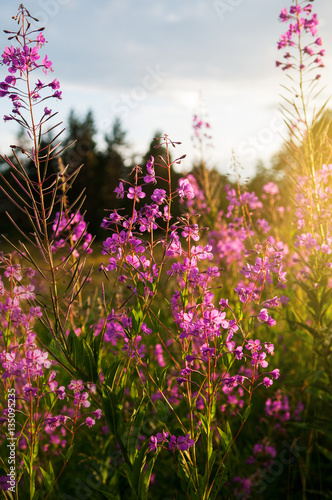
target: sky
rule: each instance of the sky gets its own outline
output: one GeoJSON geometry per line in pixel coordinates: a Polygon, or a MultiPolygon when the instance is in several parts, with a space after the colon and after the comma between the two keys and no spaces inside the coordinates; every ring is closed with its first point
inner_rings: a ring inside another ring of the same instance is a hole
{"type": "MultiPolygon", "coordinates": [[[[283,56],[277,51],[277,42],[287,26],[278,21],[280,10],[293,4],[290,0],[40,0],[25,0],[24,5],[45,29],[44,35],[48,41],[45,52],[53,63],[54,72],[51,77],[60,80],[63,99],[53,105],[65,125],[70,109],[83,118],[89,109],[93,111],[98,132],[97,138],[101,147],[104,134],[109,132],[116,116],[120,118],[133,152],[143,155],[157,130],[182,143],[176,150],[176,156],[188,154],[182,165],[185,171],[199,155],[192,142],[192,121],[195,114],[200,114],[211,124],[212,146],[206,153],[207,164],[223,173],[230,173],[233,150],[245,176],[252,176],[259,159],[268,167],[272,155],[281,145],[286,131],[280,111],[282,84],[287,84],[286,74],[275,66],[275,60],[283,56]]],[[[332,12],[332,0],[317,0],[312,4],[320,22],[318,35],[322,38],[326,53],[321,81],[325,88],[321,98],[329,97],[332,92],[332,32],[329,28],[332,12]]],[[[16,14],[20,2],[0,0],[2,29],[15,30],[17,24],[10,18],[16,14]]],[[[6,153],[18,130],[14,124],[0,120],[0,153],[6,153]]],[[[11,108],[9,100],[0,99],[0,115],[9,114],[11,108]]],[[[7,35],[0,33],[0,51],[8,44],[7,35]]],[[[6,76],[5,67],[0,67],[0,80],[6,76]]]]}

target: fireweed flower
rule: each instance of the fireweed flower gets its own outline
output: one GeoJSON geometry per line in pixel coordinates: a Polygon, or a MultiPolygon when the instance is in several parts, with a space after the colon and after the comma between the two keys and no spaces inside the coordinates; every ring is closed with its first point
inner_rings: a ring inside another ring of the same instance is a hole
{"type": "Polygon", "coordinates": [[[141,186],[138,186],[134,187],[129,187],[127,195],[127,198],[132,199],[137,202],[141,201],[139,200],[145,197],[147,195],[142,191],[142,187],[141,186]]]}
{"type": "Polygon", "coordinates": [[[199,229],[197,224],[193,224],[184,228],[184,229],[181,234],[187,240],[190,238],[194,240],[194,241],[198,241],[200,238],[199,233],[199,229]]]}
{"type": "Polygon", "coordinates": [[[120,180],[119,185],[119,186],[115,188],[114,192],[116,193],[116,198],[123,199],[124,197],[124,187],[122,182],[120,180]]]}
{"type": "Polygon", "coordinates": [[[74,395],[74,405],[77,406],[79,407],[77,408],[81,408],[81,406],[86,407],[84,408],[90,407],[91,404],[90,401],[88,401],[89,394],[86,392],[81,392],[83,393],[77,392],[74,395]]]}
{"type": "Polygon", "coordinates": [[[169,433],[164,431],[161,433],[159,433],[155,436],[151,436],[149,446],[149,452],[157,450],[157,447],[163,447],[164,443],[168,443],[168,447],[170,451],[177,451],[175,450],[186,451],[195,444],[194,439],[190,439],[189,435],[176,437],[175,435],[171,435],[168,440],[169,433]]]}
{"type": "MultiPolygon", "coordinates": [[[[303,38],[308,35],[314,37],[316,36],[318,23],[317,14],[312,14],[312,5],[305,6],[305,7],[298,5],[290,7],[289,14],[286,8],[281,10],[280,19],[283,22],[289,22],[288,30],[283,34],[282,34],[278,43],[278,50],[295,46],[294,38],[299,37],[303,38]],[[302,13],[305,17],[300,17],[302,13]]],[[[300,60],[295,62],[284,64],[278,61],[276,62],[276,66],[281,66],[282,70],[286,71],[290,69],[296,69],[303,71],[306,66],[310,64],[310,70],[314,67],[324,67],[319,54],[313,48],[308,45],[303,46],[303,41],[300,56],[300,60]]],[[[319,47],[322,43],[322,39],[319,37],[313,42],[319,47]]],[[[284,57],[289,58],[288,53],[284,57]]],[[[316,74],[316,78],[320,76],[316,74]]]]}
{"type": "Polygon", "coordinates": [[[151,156],[151,159],[148,163],[147,161],[146,168],[148,173],[149,174],[144,177],[144,182],[148,184],[157,182],[156,180],[154,166],[154,158],[155,157],[151,156]]]}
{"type": "Polygon", "coordinates": [[[157,203],[159,205],[163,203],[166,199],[166,191],[163,189],[155,189],[152,195],[151,194],[151,199],[157,203]]]}
{"type": "Polygon", "coordinates": [[[180,197],[180,201],[183,201],[183,199],[193,199],[195,195],[194,190],[188,179],[182,178],[180,179],[179,180],[179,186],[177,189],[178,192],[180,197]]]}
{"type": "MultiPolygon", "coordinates": [[[[30,82],[30,87],[24,89],[24,84],[30,78],[30,74],[39,69],[42,69],[46,76],[48,71],[53,71],[51,62],[46,54],[42,60],[39,51],[46,42],[42,33],[38,34],[35,40],[32,32],[23,33],[21,32],[16,35],[16,39],[20,46],[15,48],[12,44],[10,47],[6,47],[2,55],[2,64],[8,67],[9,74],[2,83],[0,81],[0,97],[8,96],[11,100],[13,104],[12,114],[3,116],[5,121],[11,120],[15,120],[19,122],[21,126],[31,131],[33,130],[26,119],[22,120],[20,116],[23,110],[27,110],[26,102],[28,102],[30,97],[34,101],[33,106],[37,105],[46,99],[52,97],[61,99],[60,85],[57,79],[50,84],[45,83],[38,79],[33,88],[30,82]],[[47,95],[41,95],[39,91],[44,90],[48,87],[53,90],[58,89],[54,93],[47,95]],[[30,94],[28,89],[30,88],[30,94]]],[[[51,110],[45,108],[44,116],[51,115],[51,110]]],[[[41,122],[35,127],[40,128],[43,122],[41,122]]]]}
{"type": "Polygon", "coordinates": [[[73,255],[77,258],[79,254],[78,250],[88,253],[92,253],[91,245],[92,239],[92,235],[87,232],[87,225],[79,211],[75,214],[71,213],[67,214],[62,214],[60,218],[60,212],[57,212],[52,226],[53,232],[53,242],[51,246],[52,251],[55,252],[61,249],[69,246],[70,251],[74,248],[67,242],[70,241],[73,245],[79,240],[81,244],[78,248],[73,250],[73,255]],[[67,237],[70,233],[70,238],[67,237]]]}
{"type": "Polygon", "coordinates": [[[92,417],[87,417],[86,420],[86,425],[90,428],[95,425],[96,422],[95,421],[92,417]]]}
{"type": "Polygon", "coordinates": [[[210,124],[202,119],[201,119],[196,115],[194,115],[193,120],[193,126],[194,134],[197,138],[202,139],[202,137],[204,137],[208,139],[211,139],[211,135],[210,135],[205,131],[203,130],[209,129],[211,128],[210,124]]]}
{"type": "Polygon", "coordinates": [[[69,383],[68,388],[76,392],[76,393],[81,391],[84,390],[84,386],[82,380],[77,380],[77,381],[72,379],[70,385],[69,383]]]}
{"type": "MultiPolygon", "coordinates": [[[[232,245],[232,236],[236,235],[241,243],[241,265],[247,273],[239,291],[245,302],[250,299],[245,316],[238,320],[232,301],[241,302],[237,299],[224,299],[216,305],[215,291],[220,283],[221,268],[220,261],[215,262],[216,254],[216,243],[193,245],[199,236],[199,227],[191,222],[189,217],[180,218],[172,225],[167,227],[167,234],[158,241],[154,240],[154,230],[144,241],[139,233],[146,233],[158,223],[158,219],[164,212],[164,204],[171,203],[165,191],[157,187],[152,194],[152,204],[134,208],[130,215],[120,219],[117,213],[104,219],[102,226],[110,232],[104,242],[102,253],[110,256],[109,267],[125,277],[125,286],[119,285],[121,299],[126,306],[114,308],[105,321],[100,320],[95,327],[95,336],[104,332],[104,340],[115,356],[128,356],[128,362],[139,368],[143,375],[146,368],[145,355],[153,356],[155,364],[169,367],[169,355],[174,355],[172,338],[163,346],[153,343],[155,336],[144,323],[149,315],[139,318],[135,304],[141,303],[141,297],[150,300],[155,292],[156,282],[161,276],[154,249],[160,243],[164,251],[162,265],[167,264],[164,274],[167,280],[176,282],[174,291],[169,301],[175,324],[173,332],[184,363],[176,359],[172,380],[167,381],[163,394],[173,406],[179,404],[189,385],[196,399],[195,404],[198,411],[206,409],[207,394],[212,392],[220,412],[232,414],[245,407],[246,402],[257,386],[262,385],[264,379],[273,380],[273,375],[267,368],[268,362],[273,355],[273,345],[258,339],[244,341],[243,332],[247,330],[243,325],[250,319],[257,329],[267,330],[259,324],[269,321],[269,314],[261,313],[260,321],[256,319],[262,308],[268,311],[268,306],[258,306],[266,297],[261,294],[266,283],[271,286],[280,266],[282,251],[272,249],[272,243],[254,249],[255,258],[248,267],[243,263],[247,239],[254,235],[255,227],[247,229],[243,218],[238,217],[227,230],[229,243],[228,255],[236,253],[236,243],[232,245]],[[229,359],[237,368],[229,374],[225,369],[229,359]],[[142,342],[145,338],[149,335],[145,346],[142,342]]],[[[164,432],[150,437],[148,447],[149,452],[156,452],[162,447],[171,451],[186,451],[195,444],[188,434],[182,436],[170,435],[164,432]]],[[[239,193],[234,192],[229,201],[233,204],[234,212],[243,205],[252,212],[261,210],[263,206],[255,193],[239,193]]],[[[153,175],[152,167],[148,167],[148,176],[137,177],[135,184],[128,189],[129,198],[135,203],[142,187],[137,185],[138,181],[151,183],[153,175]]],[[[195,194],[192,182],[181,178],[177,192],[181,198],[191,200],[195,194]]],[[[223,233],[216,231],[215,240],[223,242],[223,233]]],[[[161,399],[161,395],[158,390],[152,396],[153,401],[161,399]]],[[[255,213],[252,220],[263,219],[255,213]]],[[[272,297],[271,306],[278,304],[272,297]]]]}

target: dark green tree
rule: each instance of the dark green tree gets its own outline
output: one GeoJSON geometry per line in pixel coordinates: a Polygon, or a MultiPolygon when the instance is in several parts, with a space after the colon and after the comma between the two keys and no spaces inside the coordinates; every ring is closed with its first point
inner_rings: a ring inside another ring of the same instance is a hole
{"type": "Polygon", "coordinates": [[[124,208],[124,200],[117,200],[114,191],[119,183],[119,179],[124,178],[127,174],[125,166],[125,160],[129,147],[126,138],[126,133],[123,129],[119,118],[115,118],[110,131],[103,136],[106,144],[106,148],[98,153],[98,167],[95,173],[95,179],[98,192],[98,196],[102,203],[97,212],[101,221],[105,214],[105,210],[117,208],[124,208]]]}
{"type": "Polygon", "coordinates": [[[96,191],[95,172],[98,166],[98,162],[95,137],[97,131],[95,125],[93,114],[91,110],[87,112],[86,116],[82,119],[77,116],[72,109],[69,115],[64,144],[66,146],[73,143],[63,154],[62,159],[65,166],[68,166],[68,175],[81,165],[81,169],[71,189],[68,194],[69,204],[77,199],[83,191],[85,199],[81,209],[81,213],[86,212],[85,220],[89,223],[89,228],[90,232],[95,233],[95,228],[98,222],[94,216],[100,200],[96,195],[96,191]]]}
{"type": "MultiPolygon", "coordinates": [[[[168,175],[167,168],[165,168],[165,164],[162,159],[166,159],[166,148],[163,143],[164,143],[163,135],[158,129],[155,133],[153,138],[150,143],[147,151],[142,158],[140,166],[143,168],[144,173],[146,173],[145,167],[147,162],[151,161],[152,156],[154,159],[154,167],[158,185],[149,184],[144,187],[144,191],[147,195],[145,199],[147,204],[151,202],[151,196],[155,188],[161,189],[165,189],[168,194],[168,183],[167,185],[168,175]]],[[[171,170],[171,188],[173,193],[175,192],[178,185],[178,180],[182,177],[182,173],[176,172],[172,165],[171,170]]],[[[181,215],[181,210],[178,197],[174,197],[172,204],[172,215],[175,221],[177,217],[181,215]]],[[[176,148],[173,149],[171,145],[169,147],[170,163],[172,160],[172,149],[175,156],[176,154],[176,148]]]]}

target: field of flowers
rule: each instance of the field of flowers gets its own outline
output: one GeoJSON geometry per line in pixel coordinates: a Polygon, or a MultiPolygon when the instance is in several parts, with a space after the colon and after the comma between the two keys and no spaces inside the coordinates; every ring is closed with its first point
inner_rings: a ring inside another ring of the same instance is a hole
{"type": "MultiPolygon", "coordinates": [[[[331,208],[332,176],[324,106],[313,113],[311,106],[319,89],[324,53],[312,2],[296,1],[279,15],[285,29],[278,43],[281,61],[275,62],[289,77],[282,104],[290,135],[285,146],[285,173],[278,181],[265,183],[259,196],[238,182],[221,187],[203,160],[193,172],[181,178],[174,190],[173,167],[183,159],[176,157],[176,144],[166,135],[159,139],[166,155],[155,154],[146,165],[137,165],[126,179],[119,179],[115,196],[131,210],[111,209],[100,223],[104,231],[104,242],[95,244],[81,212],[84,194],[72,201],[69,191],[80,171],[61,162],[60,129],[52,104],[61,98],[60,82],[51,75],[52,63],[44,51],[45,40],[43,28],[34,29],[36,21],[22,4],[15,19],[19,31],[7,31],[11,44],[2,54],[0,94],[13,108],[4,121],[16,120],[32,142],[29,149],[12,146],[13,157],[3,157],[11,171],[11,181],[0,172],[1,189],[23,216],[23,226],[8,215],[18,235],[11,241],[11,253],[0,252],[0,497],[6,499],[111,499],[118,500],[311,499],[332,498],[332,316],[331,312],[332,256],[331,208]],[[105,262],[93,269],[91,250],[105,262]],[[26,167],[26,160],[34,162],[34,179],[26,167]],[[180,204],[182,216],[173,216],[174,204],[180,204]]],[[[195,116],[194,129],[197,140],[203,145],[209,124],[195,116]]]]}

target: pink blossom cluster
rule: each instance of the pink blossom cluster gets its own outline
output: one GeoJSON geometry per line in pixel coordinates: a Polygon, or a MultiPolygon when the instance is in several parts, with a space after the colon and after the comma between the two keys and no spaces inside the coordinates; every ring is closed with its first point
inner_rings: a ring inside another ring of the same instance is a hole
{"type": "MultiPolygon", "coordinates": [[[[47,352],[37,344],[36,328],[38,320],[44,316],[41,306],[34,304],[37,283],[32,268],[22,268],[18,255],[12,254],[8,255],[0,254],[0,268],[3,272],[0,276],[0,326],[2,335],[0,341],[0,381],[3,386],[2,395],[11,388],[15,389],[17,420],[16,430],[17,452],[20,457],[31,443],[31,439],[37,439],[43,451],[57,455],[71,443],[67,439],[83,424],[90,428],[101,415],[101,409],[86,413],[81,413],[80,408],[90,408],[90,394],[95,391],[95,384],[83,384],[81,380],[72,380],[67,389],[59,380],[63,381],[63,374],[56,369],[57,362],[52,359],[47,352]],[[49,405],[50,397],[53,401],[51,411],[49,405]],[[72,401],[72,405],[63,405],[66,401],[72,401]]],[[[0,398],[1,409],[0,424],[6,426],[9,418],[8,409],[2,398],[0,398]]],[[[0,487],[6,489],[6,480],[0,487]]],[[[4,441],[0,438],[0,444],[4,441]]]]}
{"type": "Polygon", "coordinates": [[[168,442],[168,449],[173,452],[177,450],[182,451],[186,451],[194,445],[194,440],[190,439],[189,434],[185,436],[179,436],[171,435],[169,438],[169,433],[165,431],[161,433],[157,433],[156,436],[151,436],[149,446],[149,451],[156,451],[159,446],[165,448],[164,444],[168,442]]]}
{"type": "Polygon", "coordinates": [[[92,235],[87,232],[87,226],[83,216],[79,212],[66,214],[62,213],[61,217],[59,212],[57,212],[52,226],[53,234],[53,242],[51,247],[53,252],[68,246],[70,251],[73,251],[74,256],[78,257],[79,253],[77,248],[73,247],[79,242],[79,249],[86,253],[91,253],[92,251],[91,247],[92,235]]]}
{"type": "Polygon", "coordinates": [[[289,400],[289,397],[279,389],[276,392],[274,398],[269,397],[266,401],[265,406],[265,411],[268,416],[273,418],[275,422],[275,428],[281,430],[286,422],[291,419],[297,420],[301,420],[301,414],[304,408],[302,401],[298,400],[296,407],[292,407],[289,400]]]}
{"type": "Polygon", "coordinates": [[[195,137],[201,140],[202,140],[203,137],[207,139],[211,139],[211,135],[208,134],[206,130],[211,128],[210,124],[206,121],[196,115],[194,115],[193,120],[193,128],[195,137]]]}
{"type": "MultiPolygon", "coordinates": [[[[15,38],[21,46],[15,48],[13,45],[6,47],[2,55],[2,64],[8,67],[9,74],[4,81],[0,82],[0,97],[9,97],[13,104],[12,114],[3,116],[5,121],[14,120],[24,127],[28,129],[27,123],[22,114],[23,110],[28,111],[30,104],[34,106],[50,98],[54,98],[61,99],[61,94],[59,81],[55,79],[48,84],[37,78],[33,86],[30,83],[31,73],[41,68],[46,76],[48,71],[53,71],[52,63],[46,54],[39,64],[40,56],[39,51],[46,41],[41,31],[36,38],[28,38],[29,32],[24,34],[15,34],[15,38]],[[42,95],[41,91],[47,89],[52,92],[47,95],[42,95]],[[21,82],[28,83],[27,89],[23,88],[21,82]]],[[[41,121],[52,114],[52,110],[44,106],[43,114],[41,121]]]]}
{"type": "MultiPolygon", "coordinates": [[[[289,22],[288,30],[282,35],[278,44],[278,50],[295,46],[294,38],[304,38],[308,34],[316,39],[312,42],[306,44],[302,43],[300,56],[300,60],[287,51],[284,55],[285,62],[276,61],[276,67],[281,66],[282,70],[288,70],[292,68],[302,71],[307,67],[310,69],[325,67],[322,58],[325,54],[325,50],[320,48],[322,41],[320,37],[317,37],[317,26],[319,23],[316,14],[312,12],[312,5],[305,2],[300,3],[295,6],[291,6],[289,11],[285,8],[281,10],[280,19],[283,23],[289,22]],[[301,14],[305,16],[301,18],[301,14]]],[[[320,78],[320,74],[316,74],[316,79],[320,78]]]]}
{"type": "Polygon", "coordinates": [[[315,183],[315,187],[310,184],[308,177],[300,177],[298,181],[297,191],[295,197],[296,204],[295,221],[298,231],[294,246],[302,252],[304,251],[307,257],[314,252],[318,252],[321,256],[327,267],[331,267],[329,255],[332,253],[332,227],[330,223],[332,185],[332,165],[323,165],[321,169],[316,173],[315,183]],[[319,227],[324,227],[324,231],[319,231],[319,227]]]}

